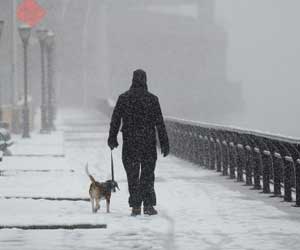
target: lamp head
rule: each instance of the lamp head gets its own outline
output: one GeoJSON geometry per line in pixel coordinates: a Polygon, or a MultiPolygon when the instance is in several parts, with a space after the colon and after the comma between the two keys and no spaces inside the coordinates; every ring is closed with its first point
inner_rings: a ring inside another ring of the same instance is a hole
{"type": "Polygon", "coordinates": [[[46,39],[46,43],[49,48],[51,48],[54,44],[55,35],[53,31],[48,31],[46,39]]]}
{"type": "Polygon", "coordinates": [[[37,36],[40,42],[44,42],[45,41],[47,37],[48,31],[47,29],[39,29],[36,31],[37,35],[37,36]]]}
{"type": "Polygon", "coordinates": [[[20,27],[19,25],[18,31],[19,29],[19,34],[21,38],[24,43],[28,43],[31,33],[31,27],[28,25],[21,25],[20,27]]]}

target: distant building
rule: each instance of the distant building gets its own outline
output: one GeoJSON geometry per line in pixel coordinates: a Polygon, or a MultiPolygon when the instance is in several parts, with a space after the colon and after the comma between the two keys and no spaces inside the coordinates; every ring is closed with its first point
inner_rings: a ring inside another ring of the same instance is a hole
{"type": "Polygon", "coordinates": [[[17,86],[17,67],[16,63],[17,53],[16,47],[17,47],[15,36],[16,36],[16,28],[14,31],[13,27],[15,26],[14,11],[14,7],[16,3],[14,0],[0,0],[0,19],[5,22],[1,38],[0,39],[0,97],[1,121],[6,122],[11,126],[13,125],[14,115],[13,108],[14,110],[14,104],[17,100],[17,96],[21,95],[20,90],[17,86]]]}
{"type": "Polygon", "coordinates": [[[13,46],[14,36],[12,28],[13,24],[12,12],[13,8],[13,1],[9,0],[0,0],[0,20],[4,20],[5,23],[1,38],[0,39],[0,98],[0,104],[4,105],[8,105],[12,103],[14,92],[13,86],[11,84],[13,80],[13,76],[15,67],[13,60],[13,46]]]}
{"type": "Polygon", "coordinates": [[[183,118],[216,122],[231,113],[241,110],[242,104],[241,87],[237,84],[230,82],[227,78],[226,70],[227,48],[227,35],[223,27],[216,23],[214,14],[215,0],[194,0],[182,1],[176,0],[154,1],[139,1],[139,5],[129,0],[130,7],[118,7],[116,3],[109,11],[108,29],[107,27],[109,46],[110,76],[110,89],[115,97],[121,90],[125,90],[130,84],[131,71],[138,67],[144,68],[149,74],[149,88],[160,96],[166,114],[183,118]]]}
{"type": "MultiPolygon", "coordinates": [[[[57,73],[56,80],[58,96],[62,105],[93,105],[96,98],[116,98],[119,93],[127,89],[130,85],[132,71],[137,68],[143,67],[149,74],[149,89],[160,96],[164,111],[168,115],[204,121],[216,121],[229,114],[241,110],[242,104],[241,89],[239,85],[229,81],[226,74],[227,46],[227,35],[222,26],[217,23],[214,15],[215,0],[133,0],[111,1],[92,0],[88,1],[76,0],[36,0],[46,9],[47,14],[43,21],[34,28],[31,41],[29,77],[34,101],[38,107],[40,100],[40,52],[34,29],[44,27],[54,30],[56,37],[57,73]]],[[[18,99],[22,94],[22,50],[19,36],[8,28],[13,26],[13,0],[0,0],[0,18],[7,20],[7,28],[1,40],[0,55],[1,66],[0,71],[2,84],[10,94],[5,97],[5,103],[11,103],[13,99],[18,99]],[[13,33],[15,37],[15,46],[12,46],[13,33]],[[1,67],[4,62],[6,67],[1,67]]],[[[15,0],[16,4],[22,0],[15,0]]]]}

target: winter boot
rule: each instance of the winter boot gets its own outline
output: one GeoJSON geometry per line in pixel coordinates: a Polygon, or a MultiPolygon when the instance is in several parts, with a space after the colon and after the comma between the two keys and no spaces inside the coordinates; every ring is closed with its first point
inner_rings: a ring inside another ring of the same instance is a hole
{"type": "Polygon", "coordinates": [[[156,209],[152,206],[148,206],[144,207],[144,214],[151,215],[157,215],[158,213],[156,209]]]}
{"type": "Polygon", "coordinates": [[[134,216],[141,215],[141,208],[139,207],[133,207],[132,209],[131,216],[134,216]]]}

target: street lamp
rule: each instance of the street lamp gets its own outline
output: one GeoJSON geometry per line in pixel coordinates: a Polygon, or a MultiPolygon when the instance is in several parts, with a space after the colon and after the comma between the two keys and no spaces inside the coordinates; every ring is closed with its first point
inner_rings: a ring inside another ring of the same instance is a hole
{"type": "MultiPolygon", "coordinates": [[[[1,95],[2,91],[2,85],[1,85],[2,83],[0,82],[0,121],[2,121],[2,93],[1,95]]],[[[0,20],[0,39],[1,41],[1,37],[4,25],[4,21],[2,20],[0,20]]]]}
{"type": "Polygon", "coordinates": [[[48,133],[49,131],[48,125],[47,122],[47,104],[46,97],[47,99],[46,86],[45,67],[45,53],[46,39],[48,34],[48,30],[44,29],[40,29],[35,32],[37,32],[37,36],[39,40],[41,49],[41,128],[40,132],[43,133],[48,133]]]}
{"type": "Polygon", "coordinates": [[[48,90],[47,88],[48,96],[48,113],[47,111],[48,117],[48,128],[51,130],[55,130],[54,121],[54,86],[53,79],[54,75],[53,64],[54,42],[55,36],[53,32],[49,31],[47,35],[46,41],[47,49],[47,57],[48,61],[47,66],[47,83],[48,90]]]}
{"type": "Polygon", "coordinates": [[[27,70],[28,62],[28,48],[29,40],[31,33],[31,27],[27,25],[23,25],[19,27],[19,34],[21,38],[23,44],[24,56],[24,95],[23,114],[23,138],[28,138],[30,137],[29,132],[30,128],[29,121],[29,116],[28,97],[28,68],[27,70]]]}
{"type": "Polygon", "coordinates": [[[4,24],[5,22],[2,20],[0,20],[0,37],[1,39],[1,35],[3,30],[4,24]]]}

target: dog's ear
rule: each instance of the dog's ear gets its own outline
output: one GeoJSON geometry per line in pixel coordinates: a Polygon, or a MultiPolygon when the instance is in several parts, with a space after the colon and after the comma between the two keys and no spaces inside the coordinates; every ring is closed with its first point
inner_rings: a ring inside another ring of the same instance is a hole
{"type": "Polygon", "coordinates": [[[113,181],[109,180],[107,182],[106,180],[107,188],[111,191],[115,190],[114,189],[114,186],[113,181]]]}
{"type": "Polygon", "coordinates": [[[117,182],[115,180],[113,183],[114,188],[114,192],[115,192],[115,188],[118,188],[116,189],[120,190],[117,182]]]}

